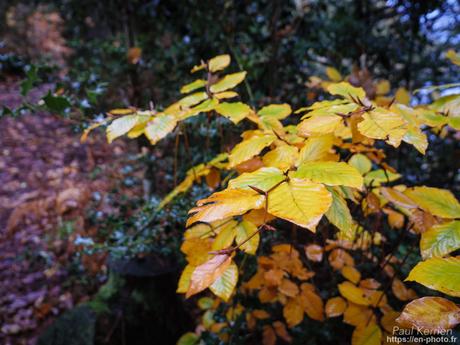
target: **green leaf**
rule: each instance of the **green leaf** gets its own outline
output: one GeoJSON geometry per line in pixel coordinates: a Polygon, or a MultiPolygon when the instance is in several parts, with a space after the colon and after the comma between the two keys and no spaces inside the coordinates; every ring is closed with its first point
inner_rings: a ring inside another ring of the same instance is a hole
{"type": "Polygon", "coordinates": [[[422,234],[420,244],[421,254],[424,259],[432,257],[442,257],[460,248],[460,221],[451,221],[446,223],[434,225],[432,228],[422,234]]]}
{"type": "Polygon", "coordinates": [[[178,101],[179,104],[184,107],[191,107],[195,105],[208,98],[208,96],[206,92],[197,92],[192,94],[185,97],[178,101]]]}
{"type": "Polygon", "coordinates": [[[277,168],[273,167],[263,167],[253,172],[247,173],[242,174],[236,178],[229,181],[228,187],[231,189],[251,189],[249,186],[255,187],[266,192],[271,188],[282,181],[286,179],[282,171],[277,168]]]}
{"type": "Polygon", "coordinates": [[[225,76],[217,82],[210,87],[210,91],[214,93],[225,91],[229,89],[233,88],[239,84],[245,79],[246,73],[244,70],[243,72],[239,72],[231,74],[229,74],[225,76]]]}
{"type": "Polygon", "coordinates": [[[400,174],[391,172],[383,169],[378,169],[367,173],[364,177],[364,182],[366,185],[370,185],[372,183],[373,186],[377,186],[381,184],[382,183],[386,183],[394,181],[400,178],[401,176],[400,174]]]}
{"type": "Polygon", "coordinates": [[[39,76],[38,75],[38,69],[35,65],[31,65],[29,69],[26,73],[26,79],[23,80],[20,85],[21,90],[21,94],[22,96],[26,96],[36,83],[40,81],[41,80],[39,76]]]}
{"type": "Polygon", "coordinates": [[[218,113],[228,118],[235,124],[239,123],[239,122],[250,114],[252,110],[249,106],[243,103],[239,102],[231,103],[223,102],[218,105],[215,109],[218,113]]]}
{"type": "Polygon", "coordinates": [[[447,218],[460,218],[460,204],[453,194],[448,190],[422,186],[407,189],[404,193],[414,201],[423,209],[436,216],[447,218]]]}
{"type": "Polygon", "coordinates": [[[200,337],[194,333],[190,332],[188,332],[181,336],[176,345],[199,345],[200,339],[200,337]]]}
{"type": "Polygon", "coordinates": [[[443,258],[434,257],[419,263],[414,267],[405,281],[415,281],[427,287],[455,297],[460,297],[460,256],[455,257],[443,258]]]}
{"type": "Polygon", "coordinates": [[[342,185],[351,187],[360,188],[363,183],[363,179],[360,173],[352,166],[344,162],[306,162],[299,166],[298,170],[292,175],[297,178],[306,178],[316,182],[322,183],[333,186],[336,185],[342,185]]]}
{"type": "Polygon", "coordinates": [[[291,105],[284,103],[286,104],[273,104],[263,107],[258,113],[259,116],[264,117],[269,117],[274,118],[278,120],[281,120],[285,118],[291,114],[292,110],[290,106],[291,105]]]}
{"type": "Polygon", "coordinates": [[[232,221],[222,226],[212,245],[212,250],[216,251],[222,249],[229,248],[232,244],[235,238],[236,234],[236,229],[237,223],[236,221],[232,221]]]}
{"type": "Polygon", "coordinates": [[[238,268],[235,263],[232,262],[218,279],[214,281],[209,288],[215,295],[221,298],[226,302],[229,300],[236,286],[238,279],[238,268]]]}
{"type": "Polygon", "coordinates": [[[71,105],[68,99],[64,97],[60,96],[53,96],[50,91],[49,91],[47,95],[43,98],[43,100],[46,106],[50,111],[59,113],[63,113],[66,109],[71,107],[71,105]]]}

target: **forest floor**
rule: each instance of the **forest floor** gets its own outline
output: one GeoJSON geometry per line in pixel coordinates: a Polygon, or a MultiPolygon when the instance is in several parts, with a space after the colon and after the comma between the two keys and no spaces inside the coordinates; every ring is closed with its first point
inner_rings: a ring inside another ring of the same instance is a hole
{"type": "MultiPolygon", "coordinates": [[[[20,344],[34,344],[38,335],[62,312],[87,299],[96,291],[99,284],[96,277],[105,269],[103,257],[82,257],[76,264],[75,255],[78,248],[74,241],[80,236],[88,236],[97,231],[87,219],[88,210],[104,212],[110,212],[109,191],[113,189],[118,180],[125,153],[133,148],[121,140],[109,146],[101,133],[93,133],[85,144],[80,143],[80,136],[70,121],[54,115],[40,113],[14,118],[0,118],[0,343],[5,345],[20,344]],[[87,274],[81,275],[83,269],[87,274]]],[[[0,105],[15,107],[21,100],[16,81],[0,83],[0,105]]],[[[38,98],[47,88],[33,91],[38,98]]]]}

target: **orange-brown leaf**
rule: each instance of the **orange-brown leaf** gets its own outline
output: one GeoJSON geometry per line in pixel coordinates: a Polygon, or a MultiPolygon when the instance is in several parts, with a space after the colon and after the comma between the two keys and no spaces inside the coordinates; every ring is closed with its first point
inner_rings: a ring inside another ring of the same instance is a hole
{"type": "Polygon", "coordinates": [[[342,315],[346,309],[347,305],[347,302],[341,297],[337,296],[337,297],[330,298],[326,303],[325,310],[327,317],[331,318],[332,317],[336,317],[342,315]]]}

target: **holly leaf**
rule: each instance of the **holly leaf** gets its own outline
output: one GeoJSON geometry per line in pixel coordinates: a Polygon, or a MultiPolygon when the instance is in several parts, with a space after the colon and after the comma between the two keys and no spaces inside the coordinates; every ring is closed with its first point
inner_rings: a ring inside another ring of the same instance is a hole
{"type": "Polygon", "coordinates": [[[444,298],[438,297],[424,297],[415,300],[407,304],[401,314],[396,320],[397,323],[403,327],[414,327],[434,331],[444,331],[453,328],[460,323],[460,307],[454,303],[444,298]]]}
{"type": "Polygon", "coordinates": [[[288,182],[284,182],[268,193],[268,212],[273,215],[314,231],[317,224],[323,215],[331,205],[332,199],[331,195],[324,185],[297,178],[291,178],[288,182]]]}
{"type": "Polygon", "coordinates": [[[435,257],[418,263],[411,271],[405,281],[415,281],[429,288],[437,290],[449,295],[457,297],[460,297],[460,256],[456,257],[442,258],[435,257]]]}
{"type": "Polygon", "coordinates": [[[204,290],[214,283],[218,278],[222,276],[226,269],[230,266],[231,262],[231,256],[224,254],[226,255],[216,255],[211,259],[203,264],[196,267],[191,276],[190,285],[186,293],[186,298],[187,298],[204,290]]]}

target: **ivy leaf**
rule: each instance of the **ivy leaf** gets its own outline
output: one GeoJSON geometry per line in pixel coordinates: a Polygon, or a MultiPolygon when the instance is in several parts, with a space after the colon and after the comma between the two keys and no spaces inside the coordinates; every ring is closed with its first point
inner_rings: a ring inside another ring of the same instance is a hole
{"type": "Polygon", "coordinates": [[[206,81],[202,79],[198,79],[194,81],[181,87],[180,92],[184,94],[187,93],[191,92],[195,90],[203,87],[206,85],[206,81]]]}
{"type": "Polygon", "coordinates": [[[260,236],[257,232],[258,230],[257,226],[250,222],[246,221],[241,221],[238,225],[236,229],[236,241],[237,245],[242,244],[239,248],[248,254],[255,255],[259,245],[260,236]],[[253,236],[246,242],[245,241],[251,236],[253,236]],[[245,242],[244,244],[241,243],[245,242]]]}
{"type": "Polygon", "coordinates": [[[353,101],[353,99],[358,100],[356,99],[364,100],[366,96],[365,91],[361,88],[354,87],[347,82],[341,82],[339,83],[335,83],[331,84],[327,87],[327,91],[331,94],[334,95],[338,95],[347,99],[353,101]]]}
{"type": "Polygon", "coordinates": [[[460,217],[460,204],[453,194],[448,190],[422,186],[408,189],[403,193],[413,200],[424,210],[436,216],[447,218],[456,218],[460,217]]]}
{"type": "Polygon", "coordinates": [[[152,119],[149,123],[145,130],[145,136],[149,139],[151,144],[154,145],[160,140],[167,136],[169,133],[173,131],[177,123],[177,119],[173,115],[165,114],[159,114],[152,119]]]}
{"type": "Polygon", "coordinates": [[[255,187],[263,191],[267,191],[280,182],[286,179],[282,171],[277,168],[273,167],[263,167],[253,172],[247,173],[242,174],[236,178],[229,181],[228,187],[231,189],[251,189],[250,186],[255,187]]]}
{"type": "Polygon", "coordinates": [[[234,124],[238,124],[241,120],[245,118],[252,112],[251,108],[247,105],[243,103],[239,102],[231,103],[223,102],[218,105],[215,109],[218,113],[226,117],[231,120],[234,124]]]}
{"type": "Polygon", "coordinates": [[[125,134],[131,130],[135,126],[137,122],[137,115],[134,114],[132,115],[123,116],[114,120],[108,127],[106,132],[107,134],[107,139],[109,143],[110,143],[117,138],[125,134]]]}
{"type": "Polygon", "coordinates": [[[243,162],[251,158],[260,153],[262,149],[270,145],[276,138],[274,135],[270,134],[260,135],[254,135],[238,144],[234,147],[229,156],[230,168],[234,167],[243,162]]]}
{"type": "Polygon", "coordinates": [[[239,84],[244,80],[246,76],[246,71],[241,71],[243,72],[232,73],[234,74],[229,74],[225,76],[214,84],[210,86],[210,91],[214,93],[218,93],[233,88],[239,84]]]}
{"type": "Polygon", "coordinates": [[[456,257],[442,258],[431,258],[425,261],[419,263],[414,267],[405,281],[415,281],[429,288],[437,290],[449,295],[457,297],[460,297],[460,256],[456,257]]]}
{"type": "Polygon", "coordinates": [[[222,55],[220,55],[213,58],[208,61],[208,65],[209,71],[213,73],[224,69],[230,64],[231,60],[230,55],[226,54],[222,55]]]}
{"type": "Polygon", "coordinates": [[[225,270],[221,276],[215,280],[209,288],[215,295],[221,298],[226,302],[229,300],[236,286],[238,279],[238,269],[237,265],[233,262],[225,269],[225,270]]]}
{"type": "Polygon", "coordinates": [[[460,323],[460,307],[454,303],[444,298],[438,297],[424,297],[415,300],[406,305],[402,313],[396,320],[401,326],[410,328],[413,327],[434,331],[444,331],[453,328],[460,323]]]}
{"type": "Polygon", "coordinates": [[[291,114],[292,110],[290,105],[285,103],[283,104],[273,104],[263,107],[258,113],[259,116],[264,117],[268,117],[273,118],[279,120],[281,120],[287,117],[291,114]]]}
{"type": "Polygon", "coordinates": [[[219,220],[242,214],[250,210],[262,208],[265,202],[265,196],[258,193],[252,190],[228,189],[215,193],[208,197],[197,202],[198,207],[191,209],[188,213],[195,213],[187,220],[187,226],[199,221],[208,223],[219,220]]]}
{"type": "Polygon", "coordinates": [[[224,254],[226,255],[215,255],[213,258],[201,265],[196,267],[191,276],[190,285],[186,293],[186,298],[187,298],[204,290],[216,281],[225,271],[231,263],[231,256],[224,254]]]}
{"type": "Polygon", "coordinates": [[[432,257],[442,257],[460,248],[460,221],[453,221],[435,225],[432,228],[422,234],[420,244],[420,248],[422,256],[425,259],[432,257]]]}
{"type": "Polygon", "coordinates": [[[370,323],[369,325],[365,326],[358,327],[353,331],[352,338],[352,345],[381,345],[382,341],[382,333],[380,327],[374,323],[370,323]]]}
{"type": "Polygon", "coordinates": [[[292,222],[302,227],[308,228],[309,230],[314,231],[316,226],[323,214],[327,211],[331,204],[332,200],[331,194],[327,190],[324,185],[296,178],[291,178],[288,182],[284,182],[268,193],[268,212],[273,215],[292,222]]]}
{"type": "Polygon", "coordinates": [[[359,172],[355,168],[344,162],[308,162],[299,166],[298,170],[293,175],[293,177],[300,178],[306,178],[316,182],[322,183],[333,186],[341,185],[358,188],[361,188],[363,183],[363,178],[359,172]]]}
{"type": "Polygon", "coordinates": [[[326,302],[325,311],[328,318],[335,317],[337,317],[343,314],[347,306],[347,302],[341,297],[337,296],[330,299],[326,302]]]}

